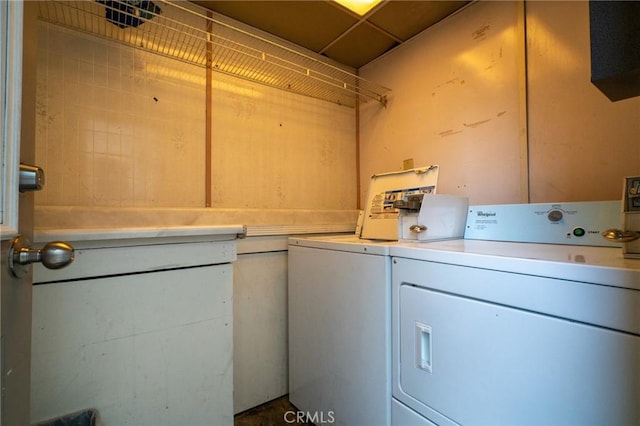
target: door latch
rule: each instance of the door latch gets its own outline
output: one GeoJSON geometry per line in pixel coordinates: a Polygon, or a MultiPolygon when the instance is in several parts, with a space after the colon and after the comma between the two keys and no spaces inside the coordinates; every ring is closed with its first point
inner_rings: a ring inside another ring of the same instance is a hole
{"type": "Polygon", "coordinates": [[[22,192],[40,191],[44,187],[45,181],[45,177],[43,169],[37,166],[28,165],[21,162],[19,169],[19,192],[24,193],[22,192]]]}

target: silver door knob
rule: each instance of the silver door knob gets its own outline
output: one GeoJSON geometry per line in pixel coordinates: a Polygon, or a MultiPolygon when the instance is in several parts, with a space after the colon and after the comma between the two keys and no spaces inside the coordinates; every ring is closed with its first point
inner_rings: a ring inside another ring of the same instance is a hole
{"type": "Polygon", "coordinates": [[[615,229],[610,229],[602,232],[602,236],[606,239],[611,241],[620,242],[630,242],[636,240],[640,238],[640,232],[636,231],[626,231],[615,229]]]}
{"type": "Polygon", "coordinates": [[[74,259],[75,255],[74,248],[67,243],[59,241],[50,242],[40,249],[34,249],[30,248],[27,240],[23,236],[18,236],[13,240],[9,255],[9,267],[13,275],[17,277],[22,277],[27,273],[28,267],[31,263],[38,262],[48,269],[60,269],[70,264],[74,259]]]}

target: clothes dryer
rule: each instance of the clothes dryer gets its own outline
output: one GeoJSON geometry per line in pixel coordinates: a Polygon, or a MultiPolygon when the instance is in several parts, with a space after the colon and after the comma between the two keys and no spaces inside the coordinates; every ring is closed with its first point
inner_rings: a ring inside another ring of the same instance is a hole
{"type": "MultiPolygon", "coordinates": [[[[461,239],[423,244],[404,243],[390,248],[392,259],[392,394],[392,425],[519,424],[523,425],[610,424],[640,424],[640,407],[637,403],[640,393],[640,260],[624,259],[620,248],[461,239]]],[[[567,235],[558,221],[549,226],[549,234],[559,231],[567,235]]]]}

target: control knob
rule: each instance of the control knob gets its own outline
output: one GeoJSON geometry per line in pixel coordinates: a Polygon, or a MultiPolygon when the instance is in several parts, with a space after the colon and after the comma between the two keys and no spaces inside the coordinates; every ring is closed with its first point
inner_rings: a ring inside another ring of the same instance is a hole
{"type": "Polygon", "coordinates": [[[559,222],[563,217],[563,212],[559,210],[551,210],[548,214],[547,216],[550,222],[559,222]]]}

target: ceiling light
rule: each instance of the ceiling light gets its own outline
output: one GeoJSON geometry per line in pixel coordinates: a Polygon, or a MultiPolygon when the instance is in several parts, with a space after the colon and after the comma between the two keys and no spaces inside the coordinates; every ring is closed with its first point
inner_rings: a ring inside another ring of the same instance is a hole
{"type": "Polygon", "coordinates": [[[336,2],[350,10],[361,16],[365,15],[368,12],[382,0],[333,0],[336,2]]]}

